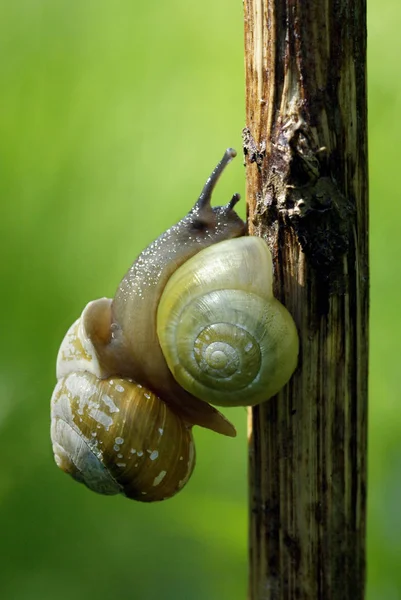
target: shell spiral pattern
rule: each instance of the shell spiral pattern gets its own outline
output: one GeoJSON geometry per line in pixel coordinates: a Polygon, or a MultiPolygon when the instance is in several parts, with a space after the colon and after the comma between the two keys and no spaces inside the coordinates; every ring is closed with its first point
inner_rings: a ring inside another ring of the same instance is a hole
{"type": "Polygon", "coordinates": [[[204,250],[186,263],[171,277],[160,300],[158,315],[158,333],[161,345],[168,364],[176,380],[186,389],[199,398],[217,405],[252,405],[272,396],[286,383],[296,366],[298,351],[298,339],[294,322],[286,309],[272,296],[272,279],[265,275],[272,272],[271,255],[266,243],[258,238],[244,237],[238,239],[225,241],[204,250]]]}

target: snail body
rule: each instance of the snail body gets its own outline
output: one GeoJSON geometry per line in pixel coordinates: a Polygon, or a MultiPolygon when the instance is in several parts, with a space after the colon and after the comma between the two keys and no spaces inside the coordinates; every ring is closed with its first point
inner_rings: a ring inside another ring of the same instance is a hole
{"type": "Polygon", "coordinates": [[[284,386],[297,366],[298,336],[292,317],[272,294],[272,262],[269,249],[262,239],[245,236],[246,226],[233,209],[240,197],[236,193],[227,205],[211,208],[212,190],[224,168],[236,154],[229,148],[207,181],[199,198],[190,212],[142,252],[123,278],[113,299],[104,298],[90,302],[64,338],[57,360],[57,385],[52,398],[52,439],[57,465],[93,490],[106,494],[123,493],[128,497],[145,501],[160,500],[171,496],[182,488],[192,473],[195,454],[191,426],[199,425],[229,436],[235,436],[235,428],[212,404],[224,406],[253,405],[271,397],[284,386]]]}
{"type": "Polygon", "coordinates": [[[160,346],[156,330],[157,311],[159,299],[168,280],[185,262],[204,249],[221,241],[244,236],[247,227],[233,209],[240,197],[236,193],[226,206],[211,207],[212,192],[222,172],[236,154],[234,150],[228,149],[206,183],[200,196],[191,210],[184,218],[161,235],[140,254],[122,280],[111,303],[107,305],[93,305],[93,315],[88,315],[87,331],[96,346],[101,362],[110,375],[117,373],[123,376],[128,376],[148,387],[160,396],[188,422],[205,427],[226,435],[235,436],[235,429],[218,411],[180,386],[171,374],[160,346]]]}

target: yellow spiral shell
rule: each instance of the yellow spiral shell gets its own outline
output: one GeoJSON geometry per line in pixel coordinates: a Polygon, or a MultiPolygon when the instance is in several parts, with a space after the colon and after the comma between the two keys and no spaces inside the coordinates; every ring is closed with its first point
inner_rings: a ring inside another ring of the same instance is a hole
{"type": "Polygon", "coordinates": [[[169,280],[160,299],[157,318],[157,330],[161,346],[168,365],[175,378],[183,388],[205,401],[224,406],[254,405],[273,396],[284,386],[296,368],[298,352],[298,336],[294,322],[289,312],[272,294],[272,263],[270,251],[264,241],[255,237],[242,237],[221,242],[203,250],[178,269],[169,280]]]}

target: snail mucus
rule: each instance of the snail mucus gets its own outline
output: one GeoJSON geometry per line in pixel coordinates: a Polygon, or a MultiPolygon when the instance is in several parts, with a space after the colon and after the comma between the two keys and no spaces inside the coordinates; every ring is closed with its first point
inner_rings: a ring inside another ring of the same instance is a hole
{"type": "Polygon", "coordinates": [[[211,207],[212,192],[223,170],[237,153],[229,148],[208,179],[195,205],[184,218],[165,232],[142,252],[124,276],[113,299],[103,298],[88,303],[78,320],[70,327],[61,345],[57,360],[57,383],[51,399],[51,435],[56,463],[64,471],[96,492],[109,495],[121,493],[129,498],[147,502],[169,498],[183,488],[194,468],[195,454],[192,427],[198,425],[228,436],[236,436],[234,426],[212,405],[223,406],[255,405],[273,396],[285,385],[296,368],[298,352],[298,335],[291,314],[272,294],[273,269],[270,251],[263,239],[246,236],[246,225],[233,209],[240,198],[236,193],[225,206],[211,207]]]}

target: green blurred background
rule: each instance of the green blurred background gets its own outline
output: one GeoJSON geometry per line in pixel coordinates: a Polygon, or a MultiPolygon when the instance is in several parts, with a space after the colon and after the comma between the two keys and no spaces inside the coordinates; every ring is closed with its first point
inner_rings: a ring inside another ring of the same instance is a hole
{"type": "MultiPolygon", "coordinates": [[[[198,465],[184,492],[163,504],[143,505],[120,498],[99,497],[74,483],[54,466],[49,440],[49,400],[54,383],[55,356],[62,336],[88,300],[113,293],[119,280],[138,251],[187,211],[214,164],[229,144],[240,150],[244,113],[242,3],[225,0],[192,3],[176,0],[156,5],[130,0],[105,1],[17,0],[0,3],[0,241],[1,247],[0,474],[0,597],[9,600],[77,600],[122,597],[139,599],[174,598],[243,600],[246,596],[247,568],[246,412],[242,409],[227,411],[240,432],[236,441],[197,429],[198,465]]],[[[401,130],[400,0],[369,1],[369,64],[371,215],[371,345],[368,544],[368,600],[401,600],[401,392],[399,358],[401,282],[400,187],[397,179],[401,130]]],[[[233,191],[244,191],[244,174],[240,157],[232,164],[219,185],[215,201],[226,202],[233,191]]]]}

